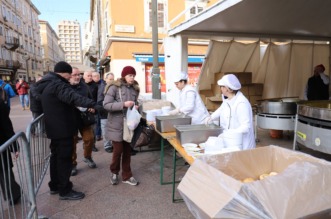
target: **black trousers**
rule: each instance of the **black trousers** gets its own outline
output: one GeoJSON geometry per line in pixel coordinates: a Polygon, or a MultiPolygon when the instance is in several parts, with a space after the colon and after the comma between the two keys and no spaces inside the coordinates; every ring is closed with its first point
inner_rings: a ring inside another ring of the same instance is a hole
{"type": "Polygon", "coordinates": [[[65,195],[70,192],[72,188],[72,184],[70,181],[71,172],[72,168],[72,159],[71,159],[73,148],[73,137],[68,138],[58,139],[51,139],[51,143],[50,148],[51,148],[50,169],[50,180],[49,184],[50,190],[55,191],[59,191],[59,195],[65,195]]]}
{"type": "Polygon", "coordinates": [[[9,172],[7,171],[8,169],[6,168],[2,169],[1,167],[0,169],[0,183],[2,192],[4,196],[4,200],[12,200],[14,201],[20,198],[21,196],[21,189],[20,187],[15,180],[14,174],[13,173],[12,168],[9,168],[9,172]]]}

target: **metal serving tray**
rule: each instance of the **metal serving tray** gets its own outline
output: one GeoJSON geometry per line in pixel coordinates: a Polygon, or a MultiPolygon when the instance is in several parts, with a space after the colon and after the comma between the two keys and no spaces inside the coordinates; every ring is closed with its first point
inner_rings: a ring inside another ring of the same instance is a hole
{"type": "Polygon", "coordinates": [[[213,125],[177,125],[175,126],[176,132],[176,137],[181,144],[190,143],[194,143],[198,144],[201,143],[206,142],[209,137],[212,136],[216,136],[220,135],[222,131],[220,127],[216,125],[212,124],[213,125]]]}
{"type": "Polygon", "coordinates": [[[174,127],[174,125],[190,125],[191,123],[192,118],[188,116],[182,115],[171,115],[167,116],[156,116],[156,127],[158,131],[163,132],[175,132],[176,130],[174,127]]]}

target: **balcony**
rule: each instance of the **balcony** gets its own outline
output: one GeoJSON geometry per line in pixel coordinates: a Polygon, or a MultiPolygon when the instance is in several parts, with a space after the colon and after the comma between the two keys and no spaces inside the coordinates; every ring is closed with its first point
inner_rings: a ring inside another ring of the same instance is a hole
{"type": "Polygon", "coordinates": [[[15,51],[20,45],[19,43],[19,39],[15,37],[11,37],[7,36],[5,38],[5,45],[4,45],[7,50],[15,51]]]}
{"type": "Polygon", "coordinates": [[[5,60],[5,65],[7,68],[16,69],[20,68],[21,67],[21,63],[19,61],[15,60],[5,60]]]}

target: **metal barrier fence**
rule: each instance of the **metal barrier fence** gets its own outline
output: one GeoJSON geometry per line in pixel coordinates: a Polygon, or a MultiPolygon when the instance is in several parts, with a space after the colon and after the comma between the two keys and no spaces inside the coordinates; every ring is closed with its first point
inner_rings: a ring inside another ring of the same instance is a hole
{"type": "Polygon", "coordinates": [[[38,218],[38,215],[36,203],[36,196],[38,192],[48,168],[50,160],[50,140],[46,137],[43,114],[31,122],[27,128],[26,134],[22,132],[18,133],[1,146],[0,144],[0,184],[1,188],[0,207],[0,219],[23,218],[38,218]],[[19,155],[16,159],[14,155],[18,147],[19,149],[19,155]]]}
{"type": "Polygon", "coordinates": [[[1,193],[0,206],[1,210],[0,214],[2,219],[15,218],[37,218],[37,214],[35,193],[33,191],[32,173],[31,169],[29,144],[27,140],[26,135],[22,132],[15,135],[2,145],[0,147],[0,175],[1,193]],[[17,149],[19,149],[19,156],[12,158],[12,151],[14,154],[17,149]]]}

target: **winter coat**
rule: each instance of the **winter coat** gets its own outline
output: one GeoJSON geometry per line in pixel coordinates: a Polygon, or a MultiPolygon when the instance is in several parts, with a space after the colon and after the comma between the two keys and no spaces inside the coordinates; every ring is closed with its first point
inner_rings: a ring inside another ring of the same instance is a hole
{"type": "Polygon", "coordinates": [[[77,105],[78,106],[89,108],[93,108],[96,103],[92,100],[82,96],[75,92],[71,87],[69,83],[66,79],[55,73],[51,72],[42,79],[36,83],[37,88],[36,89],[40,96],[45,119],[45,127],[48,138],[52,139],[56,139],[67,138],[72,136],[76,133],[78,129],[74,114],[74,111],[77,105]]]}
{"type": "Polygon", "coordinates": [[[98,106],[101,106],[99,110],[98,111],[100,118],[101,119],[107,119],[108,113],[103,107],[103,103],[105,95],[105,92],[106,82],[104,81],[102,79],[98,85],[98,95],[97,102],[98,106]]]}
{"type": "Polygon", "coordinates": [[[205,106],[196,90],[191,85],[187,85],[180,91],[180,95],[179,108],[180,112],[183,113],[188,116],[192,117],[192,124],[203,124],[204,120],[209,116],[209,114],[205,106]]]}
{"type": "Polygon", "coordinates": [[[42,114],[43,111],[40,99],[40,95],[39,97],[38,94],[36,90],[36,83],[32,83],[30,87],[30,109],[33,113],[42,114]]]}
{"type": "MultiPolygon", "coordinates": [[[[71,85],[71,86],[77,94],[82,95],[80,96],[86,97],[92,100],[93,98],[88,86],[83,80],[80,80],[79,84],[75,85],[71,85]]],[[[83,121],[81,117],[81,111],[77,108],[75,108],[74,110],[75,116],[75,120],[76,118],[78,128],[80,128],[84,127],[83,121]]]]}
{"type": "MultiPolygon", "coordinates": [[[[15,134],[14,132],[12,123],[9,116],[9,109],[2,99],[0,97],[0,146],[6,142],[8,140],[15,134]]],[[[4,165],[4,170],[8,169],[7,163],[7,159],[9,159],[9,167],[13,167],[12,157],[11,156],[9,152],[9,151],[14,152],[18,151],[18,144],[14,142],[13,146],[11,146],[6,150],[2,153],[2,157],[0,154],[0,171],[2,171],[2,162],[4,165]]]]}
{"type": "Polygon", "coordinates": [[[88,83],[84,83],[89,87],[89,89],[92,95],[93,100],[96,102],[97,102],[98,90],[98,84],[96,82],[92,81],[88,83]]]}
{"type": "Polygon", "coordinates": [[[106,131],[106,140],[109,140],[119,142],[123,141],[123,118],[126,114],[127,108],[124,107],[124,101],[134,101],[137,105],[137,101],[139,93],[139,85],[135,80],[133,85],[128,85],[123,79],[119,79],[109,84],[107,84],[106,89],[107,91],[103,103],[104,108],[108,111],[108,116],[106,126],[105,125],[106,131]],[[121,99],[119,93],[121,89],[121,99]]]}
{"type": "Polygon", "coordinates": [[[17,92],[19,95],[23,95],[28,94],[29,84],[26,82],[24,81],[20,84],[18,81],[16,84],[16,88],[17,92]]]}
{"type": "Polygon", "coordinates": [[[223,102],[221,106],[211,115],[211,119],[214,120],[219,117],[220,121],[220,125],[224,133],[228,130],[238,132],[243,134],[243,150],[255,148],[255,141],[253,123],[253,118],[252,109],[250,104],[246,97],[239,90],[236,95],[230,100],[223,98],[223,102]]]}

